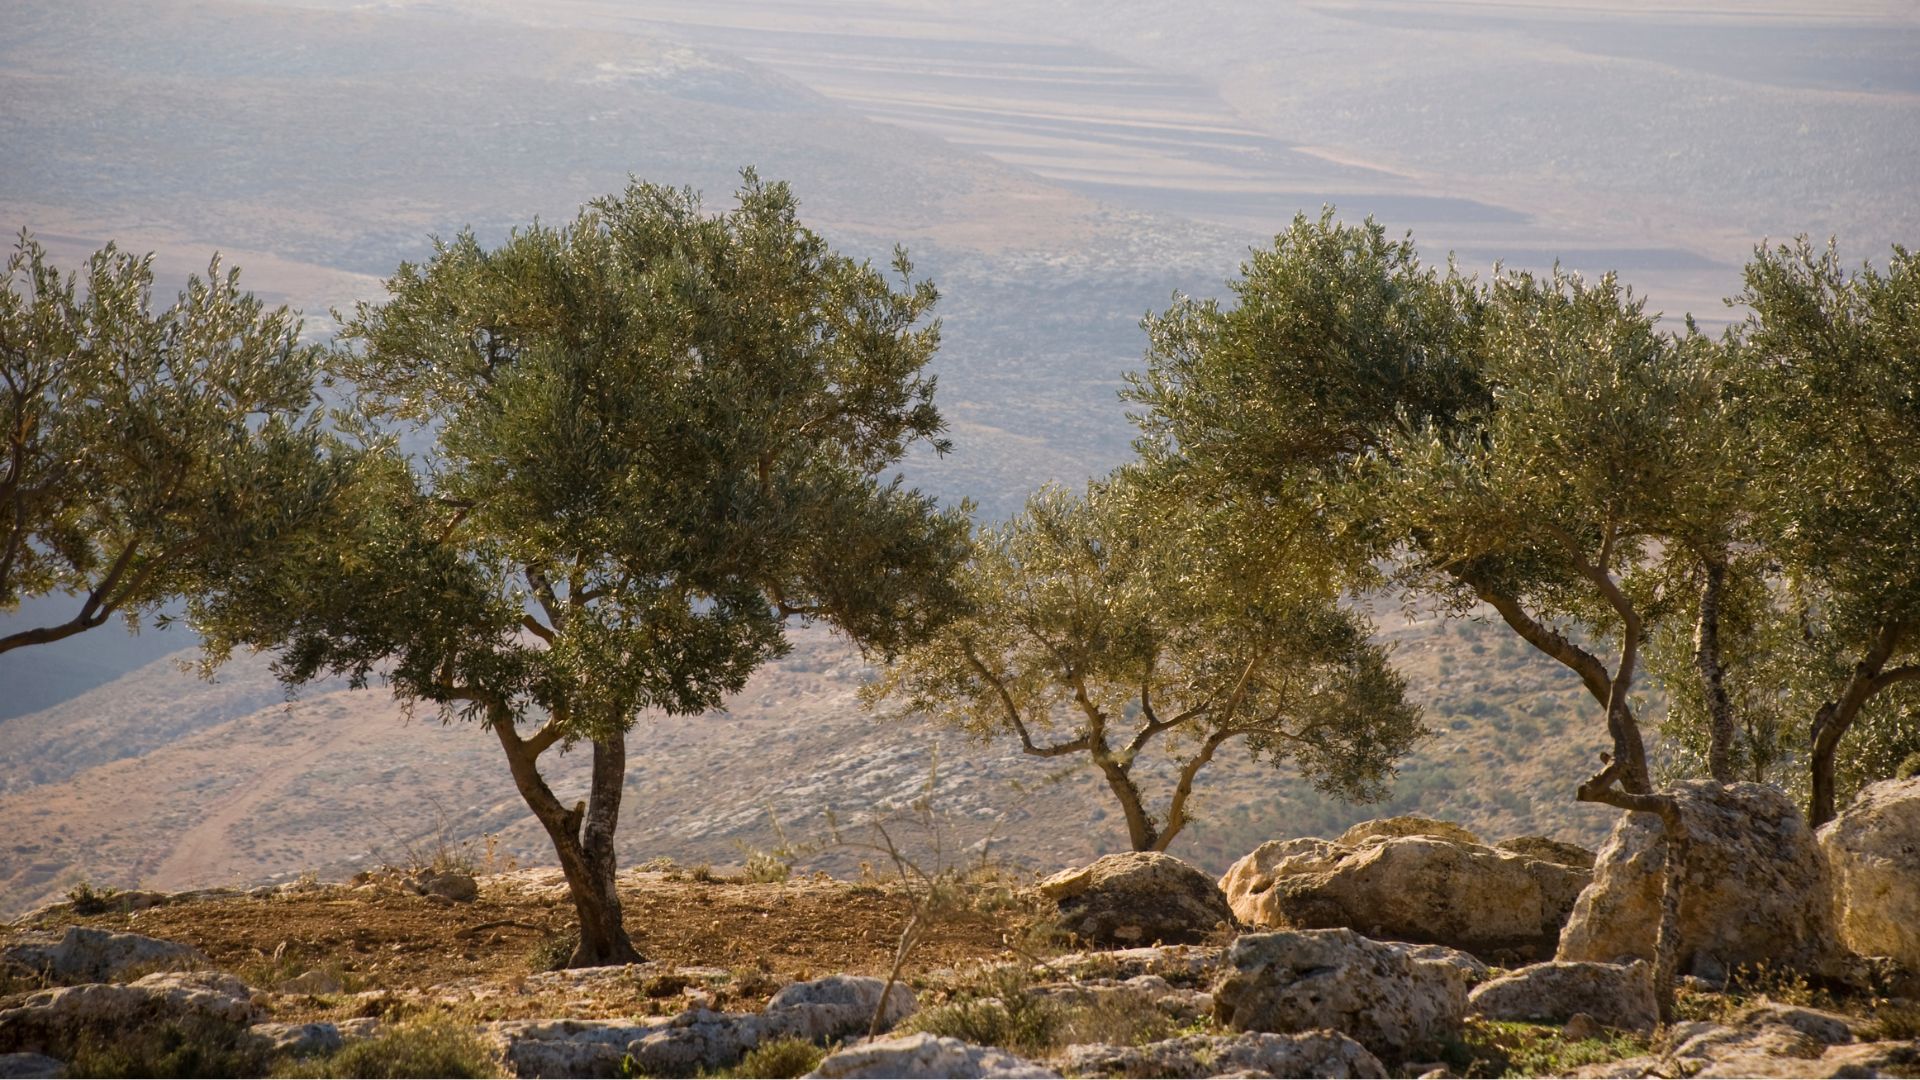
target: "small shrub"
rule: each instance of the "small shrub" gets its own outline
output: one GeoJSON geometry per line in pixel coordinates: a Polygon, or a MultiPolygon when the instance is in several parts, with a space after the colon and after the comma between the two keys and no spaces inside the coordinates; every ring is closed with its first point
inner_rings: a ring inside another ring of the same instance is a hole
{"type": "Polygon", "coordinates": [[[566,968],[579,945],[578,931],[566,931],[549,934],[534,945],[528,956],[529,967],[536,972],[559,971],[566,968]]]}
{"type": "Polygon", "coordinates": [[[1469,1016],[1459,1036],[1449,1040],[1439,1048],[1439,1056],[1455,1074],[1468,1077],[1508,1077],[1563,1076],[1579,1068],[1647,1054],[1648,1042],[1639,1036],[1621,1033],[1594,1039],[1567,1041],[1557,1027],[1524,1023],[1489,1021],[1469,1016]]]}
{"type": "Polygon", "coordinates": [[[792,877],[792,863],[772,853],[761,851],[753,851],[748,856],[743,869],[742,878],[746,883],[761,884],[775,884],[787,882],[792,877]]]}
{"type": "Polygon", "coordinates": [[[766,1078],[770,1080],[802,1077],[816,1068],[826,1054],[822,1048],[801,1038],[789,1037],[766,1042],[748,1052],[738,1065],[719,1075],[743,1078],[766,1078]]]}
{"type": "Polygon", "coordinates": [[[907,1019],[898,1029],[902,1034],[920,1033],[958,1038],[971,1043],[1000,1047],[1024,1056],[1042,1056],[1054,1046],[1064,1011],[1058,1004],[1028,991],[1029,973],[1016,965],[1003,965],[983,971],[945,1003],[922,1010],[907,1019]]]}
{"type": "Polygon", "coordinates": [[[114,907],[119,890],[110,886],[96,890],[88,881],[82,879],[71,886],[66,893],[66,897],[75,914],[86,916],[102,914],[114,907]]]}
{"type": "Polygon", "coordinates": [[[280,1077],[417,1078],[463,1078],[501,1076],[486,1047],[470,1028],[440,1016],[397,1026],[372,1039],[350,1044],[331,1055],[282,1065],[273,1075],[280,1077]]]}
{"type": "Polygon", "coordinates": [[[265,1044],[249,1036],[243,1027],[205,1017],[187,1017],[146,1024],[134,1030],[84,1034],[69,1051],[66,1075],[109,1078],[130,1077],[223,1077],[264,1075],[269,1063],[265,1044]]]}
{"type": "Polygon", "coordinates": [[[1871,1020],[1860,1036],[1866,1041],[1891,1041],[1920,1040],[1920,1003],[1904,999],[1896,1001],[1878,1001],[1871,1010],[1871,1020]]]}
{"type": "Polygon", "coordinates": [[[1086,1003],[1063,1008],[1056,1021],[1055,1044],[1060,1047],[1080,1044],[1099,1043],[1127,1046],[1138,1046],[1174,1037],[1183,1027],[1144,993],[1120,991],[1099,994],[1086,1003]]]}
{"type": "Polygon", "coordinates": [[[716,883],[718,879],[714,873],[710,864],[702,863],[688,869],[689,879],[695,883],[706,884],[716,883]]]}
{"type": "Polygon", "coordinates": [[[1896,779],[1909,779],[1920,778],[1920,750],[1904,758],[1896,767],[1893,774],[1896,779]]]}

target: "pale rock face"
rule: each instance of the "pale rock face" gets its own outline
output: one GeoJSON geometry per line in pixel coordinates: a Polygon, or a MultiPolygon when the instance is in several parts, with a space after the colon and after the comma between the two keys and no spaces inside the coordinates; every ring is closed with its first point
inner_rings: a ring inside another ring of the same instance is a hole
{"type": "Polygon", "coordinates": [[[1640,960],[1628,965],[1557,961],[1532,965],[1479,985],[1469,996],[1469,1012],[1496,1020],[1561,1022],[1581,1014],[1607,1027],[1640,1031],[1653,1031],[1659,1020],[1652,965],[1640,960]]]}
{"type": "Polygon", "coordinates": [[[1138,1047],[1092,1044],[1070,1047],[1057,1062],[1069,1075],[1087,1077],[1142,1077],[1197,1078],[1227,1075],[1318,1078],[1370,1078],[1390,1075],[1378,1058],[1354,1040],[1333,1030],[1283,1034],[1257,1032],[1226,1036],[1186,1036],[1138,1047]]]}
{"type": "MultiPolygon", "coordinates": [[[[1675,797],[1690,838],[1679,922],[1678,972],[1715,979],[1748,964],[1826,972],[1841,956],[1833,923],[1827,865],[1803,816],[1782,791],[1764,784],[1686,781],[1665,792],[1675,797]]],[[[1598,856],[1594,881],[1580,896],[1560,941],[1557,960],[1617,962],[1634,958],[1653,961],[1664,879],[1663,826],[1653,814],[1623,814],[1598,856]]]]}
{"type": "Polygon", "coordinates": [[[210,966],[210,960],[200,951],[186,945],[131,933],[121,933],[71,925],[57,943],[25,942],[8,947],[0,955],[0,961],[39,973],[51,982],[64,985],[116,981],[131,973],[149,973],[162,968],[178,969],[210,966]]]}
{"type": "Polygon", "coordinates": [[[1343,928],[1242,935],[1228,950],[1223,962],[1224,971],[1213,990],[1216,1020],[1235,1030],[1287,1033],[1327,1028],[1343,1032],[1382,1057],[1395,1061],[1459,1030],[1467,1004],[1466,983],[1459,969],[1447,963],[1424,961],[1343,928]]]}
{"type": "Polygon", "coordinates": [[[1890,956],[1910,970],[1920,970],[1920,778],[1884,781],[1866,787],[1850,807],[1818,831],[1818,842],[1831,867],[1838,932],[1844,945],[1863,956],[1890,956]]]}
{"type": "Polygon", "coordinates": [[[18,1007],[0,1011],[0,1052],[65,1052],[80,1032],[108,1034],[171,1019],[198,1019],[246,1027],[260,1017],[251,989],[233,976],[212,972],[167,972],[148,975],[126,985],[95,983],[48,990],[31,995],[18,1007]]]}
{"type": "Polygon", "coordinates": [[[1063,928],[1092,943],[1128,946],[1201,942],[1222,925],[1233,925],[1233,912],[1219,886],[1205,873],[1177,858],[1157,852],[1128,852],[1104,856],[1086,867],[1054,875],[1038,884],[1038,891],[1059,906],[1063,928]]]}
{"type": "Polygon", "coordinates": [[[1434,943],[1481,953],[1514,952],[1528,957],[1549,955],[1576,898],[1592,876],[1588,870],[1568,863],[1566,853],[1556,853],[1557,861],[1485,846],[1460,826],[1418,818],[1392,818],[1355,826],[1336,841],[1298,839],[1266,843],[1233,865],[1220,882],[1237,917],[1253,926],[1297,929],[1348,927],[1375,937],[1434,943]]]}
{"type": "Polygon", "coordinates": [[[1061,1074],[998,1048],[976,1046],[954,1038],[920,1034],[862,1043],[830,1054],[808,1077],[815,1078],[1009,1078],[1017,1077],[1056,1078],[1061,1074]]]}

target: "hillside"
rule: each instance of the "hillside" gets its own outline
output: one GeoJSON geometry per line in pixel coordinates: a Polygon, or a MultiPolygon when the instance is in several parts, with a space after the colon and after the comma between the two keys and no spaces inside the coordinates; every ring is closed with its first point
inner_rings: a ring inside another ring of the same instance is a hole
{"type": "MultiPolygon", "coordinates": [[[[64,706],[0,725],[0,757],[14,783],[0,798],[0,824],[15,840],[0,850],[0,891],[10,912],[54,898],[75,882],[174,889],[351,873],[443,844],[478,851],[487,836],[523,866],[552,863],[547,840],[514,791],[496,744],[470,725],[402,714],[384,691],[320,687],[286,702],[256,659],[235,664],[217,683],[204,685],[164,660],[64,706]],[[44,758],[46,782],[20,782],[44,758]]],[[[831,816],[846,825],[912,800],[936,774],[935,802],[951,858],[989,837],[992,857],[1018,868],[1047,871],[1125,846],[1117,810],[1091,769],[1021,756],[1010,739],[979,746],[929,725],[876,720],[854,700],[866,669],[846,646],[823,632],[799,633],[794,653],[760,672],[724,715],[647,718],[631,737],[620,850],[626,866],[663,856],[684,863],[739,864],[750,850],[779,846],[774,820],[796,844],[822,839],[831,816]]],[[[1202,778],[1198,822],[1176,842],[1175,852],[1216,872],[1266,839],[1331,834],[1360,819],[1407,811],[1461,821],[1491,839],[1536,832],[1595,845],[1612,819],[1607,811],[1571,803],[1571,788],[1605,743],[1597,718],[1569,676],[1522,651],[1501,627],[1395,621],[1384,630],[1436,732],[1405,762],[1388,803],[1363,807],[1325,798],[1290,775],[1223,756],[1202,778]]],[[[849,875],[869,853],[837,847],[804,859],[801,865],[849,875]]],[[[577,754],[550,769],[563,800],[584,789],[584,761],[577,754]]],[[[1169,769],[1161,761],[1149,783],[1165,793],[1169,769]]]]}

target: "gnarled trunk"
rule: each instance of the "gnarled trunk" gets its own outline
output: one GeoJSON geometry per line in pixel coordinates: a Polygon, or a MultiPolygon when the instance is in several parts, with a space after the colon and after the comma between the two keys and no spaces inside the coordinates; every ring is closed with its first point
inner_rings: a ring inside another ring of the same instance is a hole
{"type": "Polygon", "coordinates": [[[579,920],[579,942],[567,966],[586,967],[642,962],[625,929],[621,904],[617,893],[614,839],[624,779],[625,756],[624,735],[616,733],[594,740],[589,800],[570,808],[563,807],[538,772],[534,750],[514,732],[511,722],[495,721],[494,728],[505,750],[516,785],[554,844],[579,920]]]}

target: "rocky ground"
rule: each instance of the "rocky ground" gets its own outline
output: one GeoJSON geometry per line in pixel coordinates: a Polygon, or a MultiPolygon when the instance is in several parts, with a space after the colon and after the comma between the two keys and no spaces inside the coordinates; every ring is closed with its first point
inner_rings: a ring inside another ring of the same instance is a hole
{"type": "Polygon", "coordinates": [[[333,1076],[1267,1076],[1920,1077],[1920,962],[1908,922],[1920,878],[1920,778],[1881,784],[1817,835],[1775,788],[1690,782],[1667,790],[1689,835],[1671,956],[1676,977],[1663,993],[1653,935],[1666,855],[1646,819],[1622,818],[1599,853],[1540,836],[1487,844],[1458,824],[1405,816],[1358,824],[1337,838],[1263,844],[1219,879],[1165,853],[1118,853],[1037,881],[982,874],[847,882],[758,863],[752,881],[658,863],[625,873],[620,887],[643,964],[565,971],[572,908],[557,870],[479,874],[446,863],[362,874],[354,879],[172,894],[81,890],[0,932],[0,1076],[333,1076]]]}

